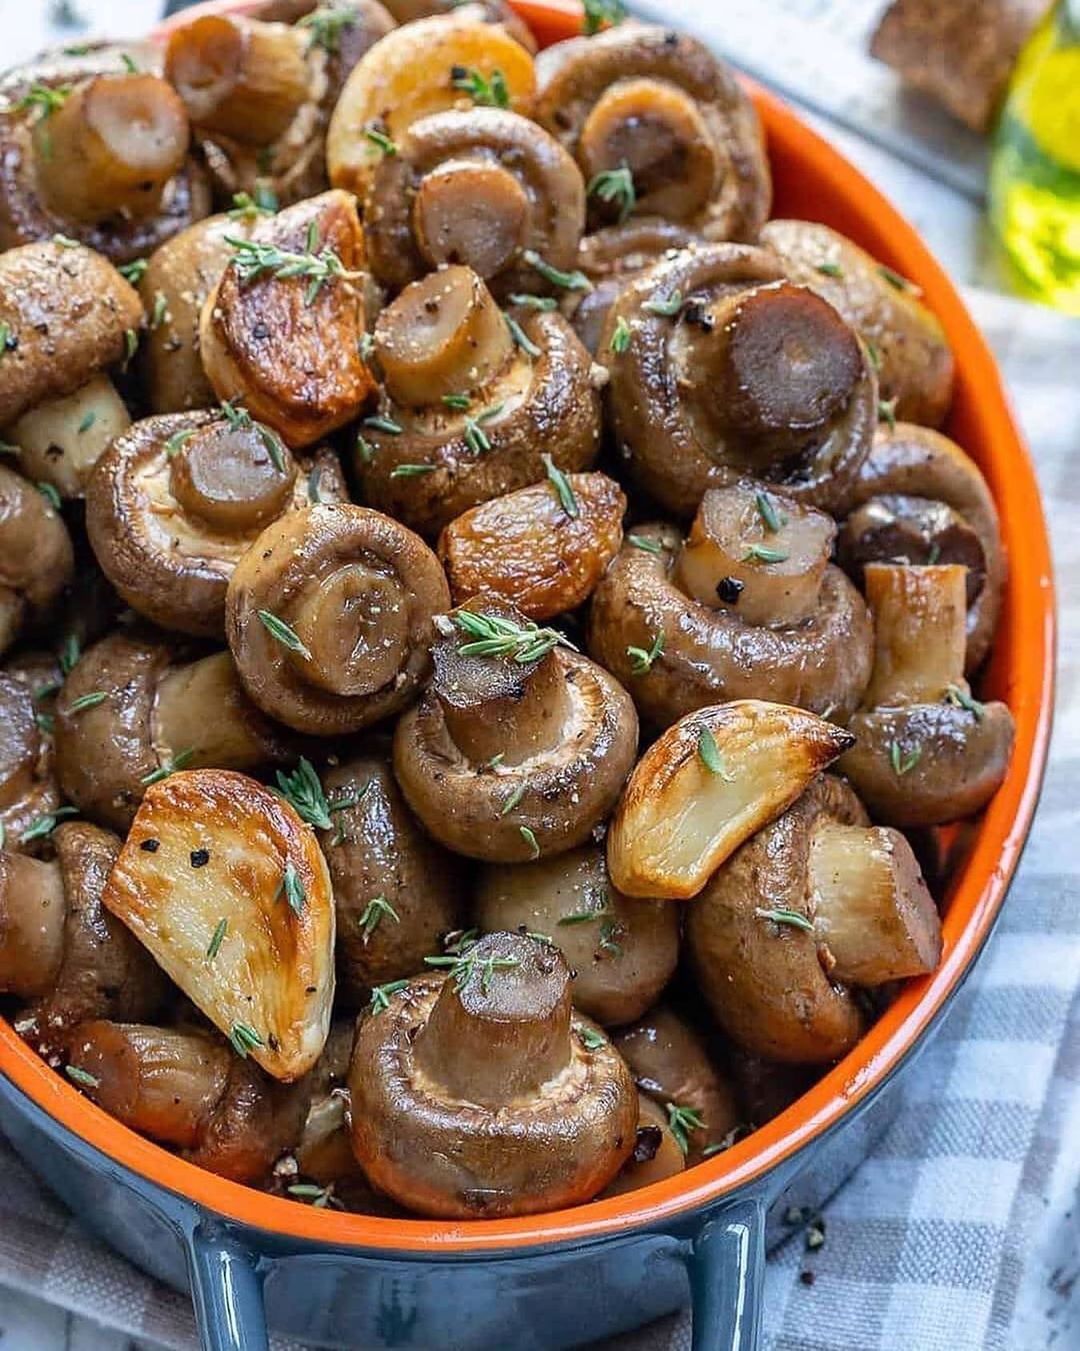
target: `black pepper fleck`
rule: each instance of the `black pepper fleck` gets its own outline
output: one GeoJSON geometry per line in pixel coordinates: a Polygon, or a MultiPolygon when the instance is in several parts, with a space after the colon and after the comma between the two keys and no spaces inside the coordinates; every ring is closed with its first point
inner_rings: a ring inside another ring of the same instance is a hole
{"type": "Polygon", "coordinates": [[[210,856],[210,851],[204,848],[196,850],[190,852],[190,863],[192,868],[200,868],[204,866],[209,862],[210,856]]]}
{"type": "Polygon", "coordinates": [[[809,1270],[804,1270],[800,1272],[799,1279],[802,1284],[809,1287],[814,1285],[816,1277],[814,1272],[809,1270]]]}
{"type": "Polygon", "coordinates": [[[728,604],[737,604],[745,585],[742,581],[732,576],[726,576],[720,580],[716,587],[716,592],[720,600],[728,604]]]}
{"type": "Polygon", "coordinates": [[[155,838],[147,838],[140,843],[140,849],[149,853],[154,853],[160,848],[160,841],[155,838]]]}

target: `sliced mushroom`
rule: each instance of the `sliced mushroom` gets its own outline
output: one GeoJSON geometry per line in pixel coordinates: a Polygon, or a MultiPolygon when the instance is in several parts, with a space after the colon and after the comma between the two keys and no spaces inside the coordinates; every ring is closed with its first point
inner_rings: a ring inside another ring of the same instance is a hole
{"type": "Polygon", "coordinates": [[[980,810],[995,793],[1007,771],[1015,734],[1013,715],[1002,702],[982,703],[974,698],[964,677],[967,613],[964,566],[953,564],[917,567],[870,562],[865,569],[867,596],[875,618],[876,644],[874,672],[863,706],[849,723],[857,742],[840,764],[877,819],[898,827],[927,826],[961,819],[980,810]]]}
{"type": "MultiPolygon", "coordinates": [[[[555,44],[537,58],[537,119],[575,156],[587,181],[598,184],[604,175],[626,168],[634,187],[631,208],[695,227],[713,239],[754,240],[770,209],[771,183],[761,127],[753,107],[730,70],[697,39],[654,25],[623,23],[602,33],[555,44]]],[[[594,200],[597,223],[611,222],[620,206],[596,193],[594,200]]]]}
{"type": "Polygon", "coordinates": [[[23,838],[36,823],[48,820],[61,804],[55,776],[52,738],[48,731],[48,713],[36,703],[34,687],[5,670],[0,673],[0,847],[16,852],[36,852],[37,840],[23,838]]]}
{"type": "Polygon", "coordinates": [[[703,1039],[686,1020],[665,1005],[658,1005],[635,1025],[617,1032],[613,1044],[627,1063],[640,1091],[661,1105],[688,1165],[693,1165],[722,1146],[741,1120],[730,1084],[708,1053],[703,1039]]]}
{"type": "Polygon", "coordinates": [[[697,895],[712,875],[744,841],[786,809],[814,778],[854,742],[845,730],[799,709],[752,699],[705,708],[681,719],[649,747],[630,775],[607,838],[608,867],[614,884],[630,896],[683,899],[697,895]]]}
{"type": "Polygon", "coordinates": [[[608,315],[598,355],[611,371],[608,393],[613,432],[639,485],[672,514],[692,516],[706,490],[749,476],[767,480],[803,503],[834,512],[842,504],[869,450],[878,415],[877,382],[869,354],[836,310],[811,290],[790,283],[779,260],[768,250],[722,243],[677,254],[646,270],[620,292],[608,315]]]}
{"type": "Polygon", "coordinates": [[[191,662],[177,661],[168,645],[115,633],[87,650],[65,682],[56,712],[56,766],[63,794],[93,820],[125,831],[147,787],[179,767],[207,765],[246,769],[294,757],[296,746],[246,699],[229,653],[221,652],[191,662]]]}
{"type": "Polygon", "coordinates": [[[378,280],[396,290],[441,265],[467,265],[501,296],[535,288],[541,280],[528,258],[539,255],[546,267],[566,271],[574,267],[585,218],[585,185],[571,155],[526,117],[501,108],[474,107],[466,111],[443,112],[412,122],[396,144],[395,154],[384,153],[370,177],[365,199],[364,226],[371,267],[378,280]]]}
{"type": "Polygon", "coordinates": [[[448,976],[420,978],[384,998],[386,1007],[365,1017],[358,1029],[350,1082],[354,1151],[372,1182],[400,1203],[422,1214],[455,1218],[522,1215],[587,1201],[610,1182],[634,1148],[638,1110],[630,1073],[609,1042],[571,1008],[569,971],[557,949],[525,936],[495,933],[482,939],[450,964],[448,976]]]}
{"type": "Polygon", "coordinates": [[[492,596],[513,605],[530,620],[545,620],[580,606],[596,587],[622,542],[622,518],[626,509],[626,499],[616,482],[601,473],[566,475],[562,482],[568,495],[565,503],[552,482],[532,485],[474,507],[450,523],[439,536],[438,553],[445,567],[454,603],[461,604],[475,596],[492,596]]]}
{"type": "Polygon", "coordinates": [[[71,540],[62,518],[42,491],[17,474],[0,464],[0,653],[12,645],[28,620],[40,615],[53,603],[72,577],[75,564],[71,540]]]}
{"type": "Polygon", "coordinates": [[[136,423],[127,434],[116,439],[98,464],[88,490],[86,520],[89,537],[99,564],[117,591],[132,608],[163,627],[201,636],[224,637],[226,585],[238,562],[269,522],[310,506],[313,480],[321,501],[348,500],[337,458],[328,450],[298,462],[273,430],[253,421],[243,410],[229,406],[219,413],[203,412],[153,417],[136,423]]]}
{"type": "Polygon", "coordinates": [[[357,348],[365,326],[362,281],[363,240],[355,205],[345,192],[329,192],[255,223],[249,238],[237,240],[231,260],[202,307],[199,336],[201,356],[207,376],[221,401],[242,399],[252,416],[272,427],[294,448],[306,446],[354,418],[374,387],[357,348]]]}
{"type": "Polygon", "coordinates": [[[560,634],[523,620],[506,606],[476,602],[439,622],[439,636],[433,648],[434,678],[422,700],[399,719],[394,740],[394,769],[407,800],[431,835],[456,852],[494,862],[522,862],[561,852],[583,843],[610,812],[634,760],[638,722],[628,695],[606,671],[561,644],[560,634]]]}
{"type": "Polygon", "coordinates": [[[723,1030],[739,1045],[755,1055],[783,1062],[823,1064],[845,1055],[865,1031],[866,1015],[847,981],[877,984],[932,970],[940,955],[940,927],[936,911],[909,846],[899,833],[870,827],[863,806],[843,781],[821,775],[784,814],[753,836],[716,872],[689,912],[686,935],[696,982],[723,1030]]]}
{"type": "Polygon", "coordinates": [[[110,832],[82,822],[62,822],[49,836],[56,858],[50,861],[1,858],[4,921],[0,960],[6,979],[0,977],[0,988],[32,999],[16,1018],[17,1031],[53,1065],[64,1059],[77,1025],[91,1018],[141,1019],[154,1016],[165,1000],[167,981],[145,949],[102,906],[103,889],[120,847],[120,840],[110,832]]]}
{"type": "Polygon", "coordinates": [[[530,53],[500,26],[483,22],[474,14],[449,14],[422,19],[393,30],[370,48],[351,72],[337,102],[329,124],[326,147],[330,182],[364,199],[383,156],[379,135],[397,143],[413,123],[424,116],[486,100],[527,116],[531,113],[536,82],[530,53]]]}
{"type": "Polygon", "coordinates": [[[543,479],[546,454],[562,472],[586,469],[600,448],[600,404],[590,359],[560,314],[522,310],[515,322],[522,346],[516,345],[484,282],[466,267],[449,267],[407,287],[380,315],[375,328],[375,348],[387,385],[377,415],[363,420],[355,466],[366,500],[430,537],[470,507],[543,479]]]}
{"type": "Polygon", "coordinates": [[[260,709],[292,728],[322,736],[357,730],[400,710],[414,695],[429,671],[434,615],[448,607],[450,594],[436,555],[406,527],[376,511],[350,505],[326,506],[287,515],[265,529],[235,568],[228,585],[226,625],[229,643],[246,690],[260,709]]]}
{"type": "Polygon", "coordinates": [[[930,429],[903,422],[894,428],[881,427],[853,488],[838,543],[838,558],[859,583],[866,563],[874,561],[919,564],[956,563],[966,566],[967,632],[966,671],[970,674],[984,662],[996,629],[1004,587],[1006,564],[996,507],[979,468],[953,441],[930,429]]]}
{"type": "Polygon", "coordinates": [[[293,1082],[317,1061],[328,1034],[334,990],[334,903],[328,871],[313,832],[287,802],[243,775],[217,769],[178,772],[149,788],[106,885],[102,903],[131,930],[175,982],[242,1054],[249,1055],[273,1078],[293,1082]]]}
{"type": "Polygon", "coordinates": [[[603,1196],[615,1196],[644,1187],[682,1172],[686,1165],[686,1159],[678,1140],[673,1132],[667,1115],[659,1104],[647,1095],[638,1092],[638,1123],[633,1151],[619,1173],[603,1192],[603,1196]]]}
{"type": "Polygon", "coordinates": [[[791,220],[774,220],[764,226],[760,240],[779,254],[793,279],[819,293],[859,332],[877,362],[881,399],[894,402],[896,418],[933,427],[941,426],[950,407],[954,378],[954,358],[939,321],[921,301],[919,288],[876,260],[844,236],[821,224],[791,220]]]}
{"type": "Polygon", "coordinates": [[[588,627],[588,651],[625,682],[646,721],[661,728],[692,710],[728,699],[758,696],[807,708],[842,721],[854,711],[868,683],[872,657],[872,629],[865,602],[840,569],[828,563],[835,528],[829,518],[759,484],[746,482],[706,492],[688,537],[662,524],[635,527],[593,594],[588,627]]]}
{"type": "Polygon", "coordinates": [[[71,1046],[69,1075],[86,1095],[123,1124],[172,1147],[192,1163],[234,1181],[255,1184],[265,1179],[277,1158],[298,1140],[308,1102],[304,1085],[274,1083],[249,1062],[232,1053],[226,1044],[207,1034],[129,1022],[89,1021],[79,1028],[71,1046]]]}
{"type": "Polygon", "coordinates": [[[679,947],[679,917],[676,908],[652,901],[633,900],[619,893],[610,883],[601,846],[591,844],[530,864],[490,865],[481,873],[476,896],[475,920],[482,931],[517,930],[545,936],[559,947],[574,975],[573,993],[574,1005],[603,1025],[613,1026],[633,1021],[655,1002],[675,971],[679,947]]]}

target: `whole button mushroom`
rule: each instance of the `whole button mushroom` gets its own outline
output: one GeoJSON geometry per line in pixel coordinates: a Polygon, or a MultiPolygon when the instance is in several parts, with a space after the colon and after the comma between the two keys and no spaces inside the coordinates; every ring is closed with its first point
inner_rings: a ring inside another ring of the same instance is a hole
{"type": "Polygon", "coordinates": [[[789,280],[779,259],[771,251],[734,244],[720,244],[681,252],[652,266],[623,289],[609,311],[597,356],[611,371],[607,392],[613,432],[640,487],[676,516],[692,516],[706,490],[749,476],[767,481],[801,502],[834,512],[842,504],[869,450],[878,418],[877,382],[869,352],[837,311],[816,293],[789,280]]]}
{"type": "Polygon", "coordinates": [[[163,627],[199,636],[224,637],[226,587],[238,561],[270,521],[311,506],[313,487],[319,501],[348,500],[337,459],[329,449],[299,462],[271,429],[253,421],[244,409],[227,404],[219,411],[153,417],[134,424],[126,434],[115,439],[96,466],[87,491],[86,525],[97,561],[116,590],[133,609],[163,627]]]}
{"type": "Polygon", "coordinates": [[[601,425],[600,406],[592,362],[560,314],[522,309],[511,329],[481,278],[467,268],[452,265],[411,284],[378,316],[373,346],[386,381],[377,414],[363,419],[354,464],[366,500],[431,538],[468,508],[544,479],[546,455],[557,471],[585,470],[599,451],[601,425]]]}
{"type": "Polygon", "coordinates": [[[585,219],[585,187],[576,164],[560,144],[524,116],[499,108],[478,108],[438,113],[411,123],[392,154],[385,154],[370,179],[364,207],[365,236],[372,271],[380,282],[396,290],[441,265],[467,265],[501,296],[532,289],[540,278],[528,259],[539,257],[547,270],[573,270],[585,219]]]}
{"type": "Polygon", "coordinates": [[[167,981],[148,953],[102,906],[102,891],[120,848],[120,840],[110,832],[82,822],[62,822],[48,836],[56,856],[48,861],[0,851],[0,991],[27,1001],[15,1020],[16,1031],[53,1065],[65,1058],[76,1025],[90,1018],[139,1019],[153,1016],[166,998],[167,981]]]}
{"type": "Polygon", "coordinates": [[[66,680],[56,709],[56,761],[58,778],[65,796],[93,820],[124,831],[130,824],[147,787],[180,767],[211,765],[241,769],[292,759],[296,746],[280,728],[270,723],[246,697],[229,653],[220,652],[192,661],[182,661],[168,644],[114,633],[83,653],[66,680]]]}
{"type": "Polygon", "coordinates": [[[82,242],[120,264],[148,253],[179,230],[209,213],[210,193],[204,170],[189,155],[190,128],[184,104],[168,82],[119,48],[105,46],[74,61],[44,60],[14,69],[0,87],[0,249],[62,235],[82,242]]]}
{"type": "Polygon", "coordinates": [[[35,688],[10,670],[0,673],[0,847],[17,852],[36,852],[41,844],[39,823],[52,821],[60,803],[54,768],[53,740],[48,730],[48,713],[41,717],[43,711],[35,697],[35,688]]]}
{"type": "Polygon", "coordinates": [[[634,528],[593,594],[588,630],[588,651],[624,682],[645,720],[661,729],[687,713],[722,700],[755,696],[804,707],[842,721],[854,712],[870,678],[873,635],[866,603],[841,570],[829,563],[836,527],[829,517],[759,483],[746,481],[706,492],[688,536],[661,524],[634,528]]]}
{"type": "Polygon", "coordinates": [[[683,1171],[687,1162],[680,1143],[672,1129],[668,1116],[660,1105],[645,1093],[638,1093],[639,1116],[633,1151],[617,1176],[600,1195],[605,1197],[619,1195],[642,1188],[683,1171]]]}
{"type": "Polygon", "coordinates": [[[656,26],[627,22],[596,35],[555,44],[539,56],[536,118],[576,157],[591,191],[599,223],[612,220],[626,200],[601,189],[621,172],[628,184],[632,209],[693,226],[713,239],[753,240],[768,215],[772,186],[760,124],[748,96],[741,90],[732,72],[695,38],[656,26]]]}
{"type": "Polygon", "coordinates": [[[7,651],[30,620],[42,616],[71,580],[74,569],[72,543],[62,517],[44,494],[22,476],[0,464],[0,652],[7,651]]]}
{"type": "Polygon", "coordinates": [[[925,566],[873,563],[865,567],[866,592],[875,620],[876,645],[873,676],[862,706],[849,723],[856,742],[840,764],[875,817],[892,825],[907,827],[938,825],[972,815],[986,805],[1001,784],[1008,767],[1015,735],[1013,715],[1004,703],[976,701],[964,676],[967,610],[964,567],[957,564],[925,566]]]}
{"type": "Polygon", "coordinates": [[[933,971],[941,956],[941,932],[938,914],[908,843],[896,830],[871,826],[859,800],[844,782],[826,775],[817,777],[785,813],[752,836],[716,872],[690,908],[686,937],[696,984],[723,1030],[735,1043],[754,1054],[781,1062],[825,1064],[847,1053],[866,1030],[867,1015],[854,991],[933,971]]]}
{"type": "Polygon", "coordinates": [[[859,583],[867,562],[890,562],[917,565],[956,563],[966,567],[967,637],[965,668],[968,675],[979,668],[989,652],[999,617],[1007,568],[996,508],[984,477],[974,462],[952,441],[934,430],[900,422],[894,428],[880,427],[851,493],[837,548],[839,561],[859,583]]]}
{"type": "Polygon", "coordinates": [[[637,720],[630,697],[607,672],[568,647],[559,632],[527,622],[504,605],[478,601],[438,620],[432,683],[419,702],[399,719],[394,738],[394,770],[407,801],[432,836],[459,854],[500,863],[525,862],[581,845],[610,813],[633,762],[637,741],[637,720]]]}
{"type": "Polygon", "coordinates": [[[524,935],[492,934],[481,939],[458,958],[447,958],[448,975],[415,979],[390,994],[359,1025],[349,1081],[354,1151],[374,1185],[414,1212],[448,1218],[492,1218],[535,1213],[588,1201],[610,1182],[634,1148],[638,1115],[637,1097],[626,1065],[594,1026],[572,1010],[570,974],[558,949],[524,935]]]}
{"type": "Polygon", "coordinates": [[[226,630],[241,679],[252,701],[272,717],[301,732],[327,736],[358,730],[400,710],[415,694],[429,671],[434,615],[448,608],[449,592],[439,560],[419,538],[399,522],[370,509],[348,505],[324,505],[287,515],[266,528],[238,563],[228,584],[226,630]]]}

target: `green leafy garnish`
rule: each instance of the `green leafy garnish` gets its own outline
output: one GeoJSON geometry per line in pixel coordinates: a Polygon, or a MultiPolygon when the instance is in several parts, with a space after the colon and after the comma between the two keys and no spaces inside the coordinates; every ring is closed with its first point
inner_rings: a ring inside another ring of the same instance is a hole
{"type": "Polygon", "coordinates": [[[458,648],[463,656],[490,657],[508,657],[521,664],[530,664],[539,660],[558,645],[571,646],[562,634],[552,628],[542,628],[527,620],[520,624],[503,616],[459,610],[452,615],[455,626],[470,639],[458,648]]]}
{"type": "Polygon", "coordinates": [[[698,1111],[674,1102],[667,1102],[666,1109],[671,1132],[684,1155],[689,1153],[689,1136],[691,1132],[704,1129],[705,1123],[698,1111]]]}
{"type": "Polygon", "coordinates": [[[290,650],[296,652],[308,660],[312,660],[312,653],[290,626],[271,612],[261,608],[257,613],[259,620],[274,639],[290,650]]]}
{"type": "Polygon", "coordinates": [[[228,917],[223,917],[217,924],[206,952],[206,960],[214,960],[219,952],[228,928],[228,917]]]}
{"type": "Polygon", "coordinates": [[[572,487],[567,476],[559,467],[555,465],[550,454],[544,453],[541,457],[548,478],[554,488],[562,508],[566,515],[573,519],[577,519],[580,514],[580,509],[572,487]]]}
{"type": "Polygon", "coordinates": [[[621,315],[617,318],[608,346],[613,353],[620,355],[624,354],[629,350],[632,339],[632,331],[625,317],[621,315]]]}
{"type": "Polygon", "coordinates": [[[754,912],[757,917],[771,922],[775,924],[798,928],[810,933],[814,932],[813,924],[802,914],[789,908],[783,907],[770,908],[756,907],[754,912]]]}
{"type": "Polygon", "coordinates": [[[547,262],[534,250],[529,249],[523,252],[524,261],[550,283],[561,288],[574,291],[592,291],[592,285],[586,276],[580,270],[566,271],[557,268],[547,262]]]}
{"type": "Polygon", "coordinates": [[[237,1054],[245,1060],[251,1051],[264,1045],[263,1039],[253,1027],[243,1023],[238,1023],[233,1026],[228,1038],[237,1054]]]}
{"type": "Polygon", "coordinates": [[[362,942],[366,945],[370,938],[385,917],[400,925],[400,918],[393,906],[387,901],[385,897],[380,895],[373,898],[369,901],[361,915],[359,920],[362,942]]]}
{"type": "Polygon", "coordinates": [[[664,635],[662,630],[657,632],[650,649],[646,650],[636,646],[627,646],[626,653],[631,662],[631,672],[635,675],[641,675],[647,673],[664,650],[664,635]]]}
{"type": "Polygon", "coordinates": [[[507,109],[510,105],[510,95],[504,74],[498,69],[494,69],[489,77],[485,77],[479,70],[455,65],[451,70],[451,83],[453,87],[468,94],[476,105],[507,109]]]}
{"type": "Polygon", "coordinates": [[[143,786],[150,786],[164,780],[172,774],[184,768],[194,756],[194,749],[187,749],[168,759],[155,770],[142,777],[140,781],[143,786]]]}
{"type": "Polygon", "coordinates": [[[587,194],[595,196],[605,203],[618,205],[619,211],[618,222],[623,223],[631,215],[636,204],[636,192],[631,171],[625,160],[619,168],[604,170],[596,174],[590,181],[587,188],[587,194]]]}

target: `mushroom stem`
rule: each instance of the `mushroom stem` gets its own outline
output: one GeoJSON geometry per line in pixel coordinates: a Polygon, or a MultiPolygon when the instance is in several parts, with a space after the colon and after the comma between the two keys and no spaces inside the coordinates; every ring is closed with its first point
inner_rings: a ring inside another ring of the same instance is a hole
{"type": "Polygon", "coordinates": [[[751,626],[797,624],[817,610],[822,582],[837,528],[826,514],[776,495],[763,485],[745,482],[707,492],[678,558],[675,573],[676,584],[693,599],[713,609],[728,608],[751,626]]]}
{"type": "Polygon", "coordinates": [[[65,921],[67,906],[59,864],[4,851],[0,855],[0,991],[28,998],[46,994],[55,983],[63,957],[65,921]]]}
{"type": "Polygon", "coordinates": [[[937,966],[941,951],[941,930],[938,914],[916,859],[905,837],[893,828],[849,825],[822,819],[813,833],[809,854],[809,877],[814,906],[814,933],[830,955],[829,978],[867,988],[929,972],[937,966]]]}
{"type": "Polygon", "coordinates": [[[224,134],[246,145],[263,146],[271,144],[283,134],[308,96],[309,74],[304,57],[302,35],[288,25],[209,14],[174,31],[165,56],[165,71],[187,108],[193,123],[202,130],[224,134]]]}
{"type": "Polygon", "coordinates": [[[228,1049],[205,1036],[140,1024],[121,1024],[102,1020],[83,1024],[73,1037],[69,1065],[96,1081],[86,1084],[91,1097],[114,1117],[131,1128],[178,1148],[195,1148],[212,1113],[225,1092],[232,1057],[228,1049]]]}
{"type": "Polygon", "coordinates": [[[499,933],[485,936],[465,952],[446,980],[414,1044],[417,1066],[452,1098],[493,1108],[536,1093],[570,1063],[571,1006],[569,972],[557,949],[519,934],[499,933]]]}
{"type": "Polygon", "coordinates": [[[170,460],[169,488],[183,509],[226,534],[256,530],[283,512],[291,498],[297,466],[291,454],[269,429],[252,426],[231,426],[223,422],[215,422],[193,431],[170,460]]]}
{"type": "Polygon", "coordinates": [[[158,685],[153,715],[152,742],[163,765],[183,756],[186,766],[223,765],[242,770],[266,763],[267,755],[265,732],[242,691],[231,656],[225,651],[186,664],[168,668],[158,685]]]}
{"type": "Polygon", "coordinates": [[[863,704],[870,707],[939,702],[951,685],[967,691],[963,675],[966,645],[966,567],[956,564],[923,567],[872,563],[865,568],[866,596],[875,618],[875,654],[873,676],[863,704]]]}
{"type": "Polygon", "coordinates": [[[189,123],[182,101],[166,81],[150,74],[100,75],[75,89],[54,112],[35,121],[33,136],[38,184],[48,207],[62,217],[92,223],[120,214],[138,218],[154,214],[159,208],[165,186],[182,167],[189,147],[189,123]]]}
{"type": "Polygon", "coordinates": [[[6,431],[5,438],[20,448],[19,468],[32,480],[52,483],[64,498],[80,497],[91,472],[112,439],[126,431],[131,417],[108,375],[99,374],[71,394],[41,402],[25,413],[6,431]]]}
{"type": "Polygon", "coordinates": [[[464,257],[479,276],[492,277],[507,267],[526,242],[532,209],[523,184],[510,170],[494,162],[461,159],[446,161],[422,179],[413,204],[413,226],[420,252],[433,269],[464,257]]]}
{"type": "Polygon", "coordinates": [[[514,343],[502,314],[484,282],[469,268],[451,265],[407,286],[379,315],[374,332],[375,347],[392,399],[406,406],[438,405],[445,395],[467,394],[485,385],[509,363],[514,353],[514,343]]]}

